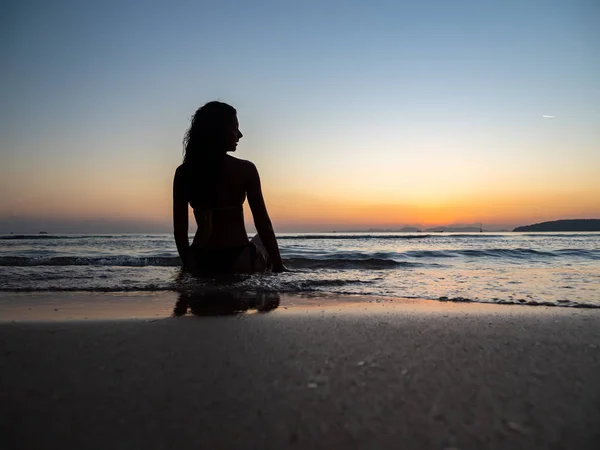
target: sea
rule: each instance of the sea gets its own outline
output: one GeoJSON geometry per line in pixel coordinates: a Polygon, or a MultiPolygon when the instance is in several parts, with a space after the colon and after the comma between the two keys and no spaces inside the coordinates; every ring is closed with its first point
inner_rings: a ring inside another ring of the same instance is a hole
{"type": "Polygon", "coordinates": [[[270,273],[196,278],[182,272],[172,234],[78,235],[74,234],[0,235],[0,292],[61,292],[84,291],[107,292],[164,291],[266,291],[314,296],[353,295],[376,299],[413,298],[450,302],[472,302],[569,307],[600,308],[600,233],[444,233],[290,233],[277,235],[284,263],[292,271],[280,274],[270,273]]]}

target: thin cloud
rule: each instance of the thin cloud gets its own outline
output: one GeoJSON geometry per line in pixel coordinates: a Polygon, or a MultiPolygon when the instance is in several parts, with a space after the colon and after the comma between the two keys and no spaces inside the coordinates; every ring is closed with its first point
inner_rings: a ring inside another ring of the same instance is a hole
{"type": "Polygon", "coordinates": [[[542,115],[542,118],[546,118],[551,119],[556,117],[552,115],[551,115],[542,115]]]}

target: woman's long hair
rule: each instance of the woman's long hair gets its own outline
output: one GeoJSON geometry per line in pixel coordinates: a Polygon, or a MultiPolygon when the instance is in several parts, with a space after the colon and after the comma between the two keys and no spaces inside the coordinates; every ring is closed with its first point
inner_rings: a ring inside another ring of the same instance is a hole
{"type": "Polygon", "coordinates": [[[207,160],[219,158],[224,156],[227,150],[227,139],[234,119],[235,119],[237,112],[233,107],[225,103],[216,101],[212,101],[199,108],[192,117],[191,124],[184,136],[183,142],[184,146],[184,163],[192,164],[206,162],[207,160]]]}
{"type": "Polygon", "coordinates": [[[212,101],[199,108],[193,115],[189,129],[185,133],[183,141],[184,149],[184,156],[183,163],[187,170],[187,184],[190,195],[190,203],[194,208],[195,205],[208,206],[216,201],[216,186],[220,179],[225,158],[228,140],[232,125],[237,113],[233,107],[225,103],[212,101]]]}

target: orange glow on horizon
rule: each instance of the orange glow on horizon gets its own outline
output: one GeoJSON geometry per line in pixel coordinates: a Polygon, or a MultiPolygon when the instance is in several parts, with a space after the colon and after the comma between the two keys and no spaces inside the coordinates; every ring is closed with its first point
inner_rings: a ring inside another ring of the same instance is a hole
{"type": "Polygon", "coordinates": [[[537,222],[570,218],[591,218],[600,217],[600,200],[591,192],[581,192],[576,194],[536,193],[522,193],[483,195],[448,200],[442,203],[427,202],[419,203],[387,203],[341,200],[330,200],[299,196],[275,196],[268,202],[270,212],[274,222],[291,226],[295,223],[302,224],[324,224],[342,226],[373,227],[396,227],[415,224],[427,227],[456,224],[464,224],[505,225],[509,224],[522,225],[537,222]]]}
{"type": "MultiPolygon", "coordinates": [[[[406,189],[403,196],[374,192],[364,192],[358,197],[350,185],[347,192],[330,190],[320,195],[313,191],[286,191],[268,182],[264,191],[266,203],[276,230],[282,229],[295,231],[314,230],[385,228],[397,228],[406,225],[428,227],[457,224],[483,224],[484,229],[496,226],[509,227],[565,218],[600,218],[600,196],[596,187],[592,185],[586,189],[568,190],[560,186],[545,189],[535,188],[524,189],[517,186],[504,186],[500,188],[484,187],[479,191],[465,194],[442,191],[437,195],[430,190],[406,189]]],[[[158,170],[153,178],[137,175],[126,177],[122,173],[104,177],[77,178],[60,185],[50,183],[42,177],[34,182],[39,186],[35,191],[23,188],[18,202],[9,196],[0,211],[0,217],[41,217],[80,220],[120,220],[162,224],[168,231],[171,221],[171,193],[172,173],[158,170]]],[[[251,229],[252,217],[246,202],[245,218],[251,229]]],[[[194,229],[192,218],[190,228],[194,229]]]]}

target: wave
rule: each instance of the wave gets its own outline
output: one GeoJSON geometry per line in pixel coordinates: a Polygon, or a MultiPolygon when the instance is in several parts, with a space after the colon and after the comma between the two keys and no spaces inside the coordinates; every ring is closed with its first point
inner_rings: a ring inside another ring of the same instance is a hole
{"type": "Polygon", "coordinates": [[[309,258],[297,257],[295,258],[284,259],[284,263],[292,269],[368,269],[375,270],[422,266],[424,264],[402,261],[397,261],[390,259],[371,258],[365,259],[315,259],[309,258]]]}
{"type": "MultiPolygon", "coordinates": [[[[142,237],[137,235],[61,235],[41,234],[33,235],[21,234],[16,235],[0,235],[0,240],[45,240],[88,239],[108,239],[123,238],[142,237]]],[[[149,237],[157,237],[155,236],[146,236],[149,237]]]]}
{"type": "Polygon", "coordinates": [[[291,264],[297,264],[302,267],[361,268],[373,268],[378,265],[383,268],[404,267],[412,267],[426,265],[438,265],[431,262],[421,263],[406,261],[412,259],[432,259],[467,257],[473,258],[516,259],[575,257],[587,259],[600,259],[600,250],[572,249],[560,249],[552,251],[545,251],[526,248],[493,248],[480,250],[474,249],[424,250],[413,250],[402,252],[380,252],[372,253],[355,251],[331,253],[316,259],[303,257],[300,253],[296,253],[285,260],[291,264]]]}
{"type": "Polygon", "coordinates": [[[566,256],[587,257],[591,259],[600,259],[600,250],[596,250],[574,249],[561,249],[554,252],[558,254],[566,256]]]}
{"type": "MultiPolygon", "coordinates": [[[[128,257],[124,256],[104,257],[27,257],[5,256],[0,258],[0,266],[14,266],[18,267],[37,266],[114,266],[137,267],[155,266],[164,267],[176,267],[181,265],[180,257],[128,257]]],[[[422,266],[422,263],[400,262],[389,259],[370,258],[364,259],[316,259],[297,257],[284,259],[285,264],[294,269],[315,269],[319,268],[334,269],[386,269],[404,267],[422,266]]]]}
{"type": "MultiPolygon", "coordinates": [[[[379,252],[375,253],[345,252],[332,253],[316,258],[305,257],[300,254],[296,253],[284,259],[285,264],[292,268],[309,269],[370,269],[374,270],[440,265],[428,260],[448,258],[467,257],[471,258],[520,259],[524,260],[531,259],[557,258],[564,257],[600,260],[600,250],[572,249],[560,249],[552,251],[544,251],[525,248],[506,249],[502,248],[494,248],[478,250],[471,249],[457,250],[417,250],[402,252],[379,252]],[[420,262],[406,261],[411,259],[421,260],[420,262]]],[[[120,255],[115,256],[64,256],[50,257],[0,256],[0,266],[13,266],[17,267],[36,266],[114,266],[137,267],[155,266],[164,267],[176,267],[182,265],[179,256],[157,256],[139,257],[120,255]]]]}
{"type": "Polygon", "coordinates": [[[600,309],[600,305],[586,303],[582,303],[566,300],[558,300],[556,303],[548,301],[524,300],[526,299],[514,300],[508,300],[500,299],[492,301],[481,300],[465,298],[466,297],[457,297],[451,298],[443,296],[436,299],[439,301],[444,302],[467,303],[481,303],[505,305],[543,306],[558,307],[580,308],[595,309],[600,309]]]}
{"type": "Polygon", "coordinates": [[[404,252],[403,255],[416,258],[447,258],[465,256],[479,258],[483,257],[496,258],[529,259],[533,257],[550,258],[564,256],[579,257],[591,259],[600,259],[600,251],[580,249],[561,249],[553,251],[543,251],[525,248],[508,249],[502,248],[491,248],[493,249],[476,250],[472,249],[462,250],[434,250],[412,251],[404,252]]]}
{"type": "Polygon", "coordinates": [[[171,285],[166,285],[162,286],[156,285],[147,285],[145,286],[120,286],[98,287],[66,287],[56,286],[42,287],[42,288],[33,286],[31,287],[0,287],[0,292],[104,292],[108,293],[131,292],[152,292],[177,291],[176,287],[171,285]]]}
{"type": "Polygon", "coordinates": [[[27,266],[118,266],[135,267],[156,266],[173,267],[182,265],[179,257],[137,257],[121,256],[99,257],[30,257],[4,256],[0,258],[0,266],[16,266],[20,267],[27,266]]]}

